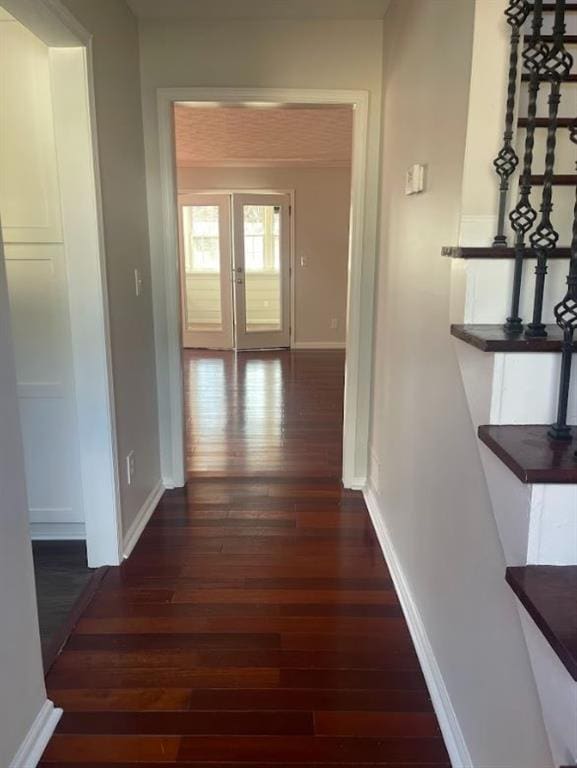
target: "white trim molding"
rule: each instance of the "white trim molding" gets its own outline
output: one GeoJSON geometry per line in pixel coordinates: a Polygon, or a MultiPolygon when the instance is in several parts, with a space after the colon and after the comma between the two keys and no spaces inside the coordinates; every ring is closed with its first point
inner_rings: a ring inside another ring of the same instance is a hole
{"type": "Polygon", "coordinates": [[[54,707],[53,701],[46,699],[16,754],[10,763],[9,768],[35,768],[39,762],[64,710],[54,707]]]}
{"type": "Polygon", "coordinates": [[[423,621],[382,516],[377,495],[373,488],[369,486],[364,489],[364,496],[367,507],[401,605],[426,682],[433,705],[452,764],[455,768],[473,768],[473,761],[470,754],[448,691],[446,687],[423,621]]]}
{"type": "Polygon", "coordinates": [[[129,557],[154,511],[165,490],[164,482],[160,481],[152,490],[137,514],[134,520],[127,531],[124,537],[123,554],[124,559],[129,557]]]}
{"type": "Polygon", "coordinates": [[[319,350],[342,350],[346,349],[346,342],[342,341],[296,341],[290,346],[294,349],[300,349],[304,350],[308,349],[319,350]]]}
{"type": "Polygon", "coordinates": [[[31,522],[29,526],[31,538],[34,541],[67,540],[86,540],[86,528],[84,522],[70,522],[66,523],[52,522],[31,522]]]}
{"type": "Polygon", "coordinates": [[[367,170],[369,95],[366,91],[258,88],[182,87],[157,89],[162,223],[161,231],[153,235],[160,237],[160,247],[152,247],[155,336],[157,343],[157,370],[167,372],[158,378],[159,418],[161,437],[161,462],[166,482],[178,487],[184,485],[183,386],[181,357],[176,184],[173,157],[173,131],[172,108],[175,101],[206,106],[230,105],[247,106],[288,104],[349,105],[353,108],[354,120],[352,161],[350,237],[347,332],[347,347],[343,450],[343,483],[350,488],[355,478],[366,475],[368,458],[366,447],[370,414],[370,383],[372,364],[373,292],[372,288],[376,246],[376,225],[369,224],[365,209],[367,170]]]}

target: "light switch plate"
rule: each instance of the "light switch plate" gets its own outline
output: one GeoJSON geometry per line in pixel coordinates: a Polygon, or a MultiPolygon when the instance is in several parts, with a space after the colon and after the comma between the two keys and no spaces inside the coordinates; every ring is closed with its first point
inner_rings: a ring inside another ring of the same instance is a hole
{"type": "Polygon", "coordinates": [[[425,166],[421,164],[416,164],[407,169],[406,180],[405,193],[407,196],[423,192],[425,187],[425,166]]]}

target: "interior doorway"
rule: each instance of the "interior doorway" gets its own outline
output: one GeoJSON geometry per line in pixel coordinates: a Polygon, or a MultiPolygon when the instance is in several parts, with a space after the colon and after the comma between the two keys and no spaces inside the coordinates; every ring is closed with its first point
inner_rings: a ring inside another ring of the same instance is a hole
{"type": "Polygon", "coordinates": [[[184,193],[179,195],[179,216],[183,348],[232,349],[240,350],[275,348],[288,348],[290,344],[290,199],[288,194],[245,193],[196,194],[184,193]]]}
{"type": "Polygon", "coordinates": [[[18,400],[28,503],[28,519],[35,569],[40,633],[46,670],[71,630],[70,619],[89,582],[101,575],[100,566],[119,563],[122,552],[116,487],[115,447],[101,242],[96,159],[92,133],[89,62],[86,47],[89,38],[76,24],[72,33],[66,14],[51,14],[41,3],[36,10],[17,0],[2,0],[0,8],[0,114],[0,237],[6,269],[12,343],[15,355],[18,400]]]}

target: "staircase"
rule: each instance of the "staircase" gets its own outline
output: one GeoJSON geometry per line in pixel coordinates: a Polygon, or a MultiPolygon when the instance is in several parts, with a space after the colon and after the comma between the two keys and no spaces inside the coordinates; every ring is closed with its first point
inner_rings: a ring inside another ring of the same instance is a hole
{"type": "Polygon", "coordinates": [[[506,0],[480,8],[476,31],[459,245],[443,248],[443,256],[451,259],[453,337],[494,512],[508,567],[504,577],[515,595],[556,766],[577,764],[577,357],[577,215],[575,162],[577,158],[577,3],[506,0]],[[498,84],[494,93],[486,85],[495,79],[498,84]],[[496,157],[492,178],[488,169],[496,157]]]}

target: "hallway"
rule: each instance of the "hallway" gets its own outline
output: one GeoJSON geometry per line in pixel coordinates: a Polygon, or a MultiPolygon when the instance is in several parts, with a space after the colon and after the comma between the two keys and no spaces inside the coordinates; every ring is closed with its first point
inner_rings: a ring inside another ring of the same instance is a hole
{"type": "Polygon", "coordinates": [[[222,766],[378,766],[449,767],[449,762],[407,628],[361,494],[342,490],[339,482],[343,353],[308,351],[251,354],[187,353],[188,467],[192,478],[185,490],[167,491],[129,560],[108,573],[47,680],[49,697],[66,711],[40,765],[46,766],[222,766]]]}

